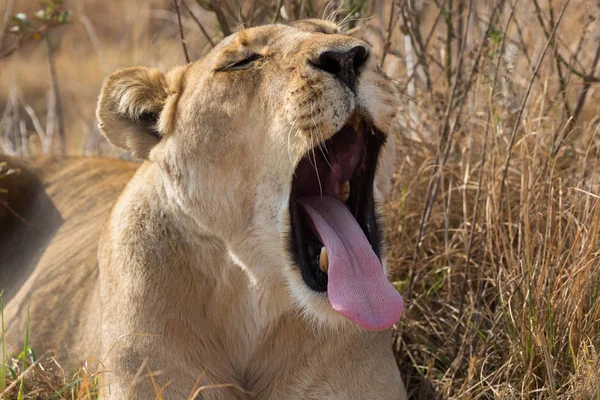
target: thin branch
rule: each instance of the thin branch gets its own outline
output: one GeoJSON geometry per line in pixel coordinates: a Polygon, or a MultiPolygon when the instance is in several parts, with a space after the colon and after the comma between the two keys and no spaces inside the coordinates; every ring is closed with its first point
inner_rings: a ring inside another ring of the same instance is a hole
{"type": "Polygon", "coordinates": [[[445,71],[448,84],[450,88],[452,81],[452,40],[454,33],[453,31],[452,16],[453,0],[448,0],[448,8],[446,11],[445,19],[447,28],[446,33],[446,43],[445,66],[445,71]]]}
{"type": "MultiPolygon", "coordinates": [[[[559,59],[559,53],[557,40],[552,39],[553,50],[556,67],[560,89],[560,91],[563,101],[563,107],[567,114],[567,118],[571,117],[572,113],[569,106],[567,94],[567,83],[563,75],[562,69],[562,65],[559,59]]],[[[546,28],[542,14],[542,11],[537,0],[533,0],[538,22],[545,33],[547,39],[549,39],[549,34],[546,28]]],[[[550,27],[553,28],[554,22],[554,13],[551,1],[549,4],[550,20],[550,27]]]]}
{"type": "MultiPolygon", "coordinates": [[[[44,359],[42,358],[44,357],[40,358],[34,362],[21,373],[5,390],[1,393],[0,394],[4,395],[8,395],[10,391],[12,391],[23,379],[27,373],[28,373],[37,365],[44,359]]],[[[49,353],[47,353],[44,356],[45,356],[49,353]]]]}
{"type": "Polygon", "coordinates": [[[7,27],[7,24],[11,15],[13,11],[14,4],[15,0],[8,0],[6,4],[6,6],[5,13],[3,18],[2,23],[0,26],[0,49],[3,49],[4,39],[7,27]]]}
{"type": "Polygon", "coordinates": [[[77,6],[78,8],[77,13],[79,21],[83,24],[89,37],[92,44],[97,54],[99,62],[101,63],[104,74],[108,73],[110,69],[106,62],[106,58],[104,55],[100,41],[93,24],[92,23],[85,13],[84,6],[84,2],[77,2],[77,6]]]}
{"type": "Polygon", "coordinates": [[[221,0],[210,0],[211,9],[215,14],[220,27],[225,37],[231,35],[232,32],[228,22],[221,8],[221,0]]]}
{"type": "Polygon", "coordinates": [[[391,4],[390,16],[388,24],[387,35],[386,41],[385,41],[383,54],[381,58],[380,66],[383,67],[384,65],[385,59],[388,53],[389,49],[391,45],[391,37],[396,18],[394,17],[396,16],[395,9],[395,2],[392,1],[391,4]]]}
{"type": "Polygon", "coordinates": [[[283,6],[283,1],[285,0],[278,0],[276,7],[275,13],[271,21],[273,23],[277,23],[281,13],[281,9],[283,6]]]}
{"type": "MultiPolygon", "coordinates": [[[[575,123],[576,123],[585,103],[592,82],[585,78],[583,78],[584,82],[583,87],[578,98],[578,100],[572,116],[568,122],[565,131],[567,136],[572,128],[575,123]]],[[[591,71],[592,75],[594,73],[597,67],[600,60],[600,46],[597,46],[594,58],[592,62],[591,71]]],[[[563,139],[557,143],[553,143],[552,151],[549,157],[555,156],[558,152],[565,140],[563,139]]]]}
{"type": "Polygon", "coordinates": [[[180,35],[180,39],[183,49],[185,57],[187,63],[190,63],[190,60],[189,55],[187,49],[183,28],[181,20],[181,17],[179,5],[179,0],[173,0],[173,4],[174,4],[177,16],[178,23],[180,35]]]}
{"type": "Polygon", "coordinates": [[[50,73],[52,84],[52,88],[56,103],[56,115],[58,123],[58,133],[60,141],[60,154],[66,154],[66,143],[62,105],[58,80],[56,70],[54,55],[50,38],[50,32],[47,32],[44,37],[48,51],[48,60],[50,73]]]}
{"type": "MultiPolygon", "coordinates": [[[[438,23],[441,18],[442,13],[442,9],[440,9],[427,38],[424,43],[420,31],[420,19],[418,13],[413,13],[406,10],[406,6],[401,4],[399,7],[402,17],[405,22],[400,27],[401,30],[405,29],[410,37],[412,47],[416,54],[425,77],[426,88],[429,89],[432,87],[432,82],[430,74],[427,53],[427,46],[438,23]],[[416,26],[413,24],[412,20],[416,21],[416,26]]],[[[407,84],[411,82],[418,68],[415,68],[408,78],[407,84]]]]}
{"type": "Polygon", "coordinates": [[[524,97],[512,130],[509,146],[507,150],[507,156],[503,171],[498,202],[498,214],[501,214],[504,190],[512,153],[512,149],[514,145],[517,131],[527,102],[532,88],[545,56],[546,53],[559,26],[565,11],[571,0],[565,0],[556,23],[548,39],[530,79],[529,84],[524,97]]]}
{"type": "Polygon", "coordinates": [[[213,48],[215,47],[215,44],[210,36],[205,29],[202,24],[189,7],[185,1],[186,0],[181,0],[181,4],[185,7],[187,12],[197,25],[201,31],[205,38],[206,38],[213,48]]]}
{"type": "Polygon", "coordinates": [[[45,132],[34,110],[30,105],[25,103],[22,99],[20,99],[24,109],[30,118],[33,124],[34,128],[40,139],[42,146],[42,152],[47,154],[50,150],[49,142],[45,132]]]}
{"type": "MultiPolygon", "coordinates": [[[[582,72],[578,70],[559,53],[556,53],[555,55],[560,63],[567,67],[571,73],[576,75],[581,78],[586,78],[589,82],[594,83],[600,82],[600,77],[593,76],[593,71],[589,74],[582,72]]],[[[550,33],[547,29],[541,15],[541,9],[537,1],[538,0],[534,0],[534,5],[536,9],[537,18],[540,25],[547,39],[551,38],[550,37],[550,33]]]]}

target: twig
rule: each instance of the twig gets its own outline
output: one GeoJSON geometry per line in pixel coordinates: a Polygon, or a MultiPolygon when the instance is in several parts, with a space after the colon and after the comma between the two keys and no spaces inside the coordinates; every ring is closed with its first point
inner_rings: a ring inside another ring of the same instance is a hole
{"type": "MultiPolygon", "coordinates": [[[[461,34],[464,30],[464,25],[463,27],[464,21],[463,17],[464,7],[464,0],[458,0],[457,15],[457,31],[459,34],[457,37],[457,57],[460,57],[459,52],[463,49],[463,35],[461,34]]],[[[463,70],[456,70],[457,79],[461,80],[460,79],[463,70]]],[[[468,28],[468,21],[467,23],[467,30],[468,28]]],[[[465,42],[464,46],[466,46],[465,42]]]]}
{"type": "MultiPolygon", "coordinates": [[[[440,9],[428,37],[424,44],[423,42],[419,27],[420,21],[419,14],[410,12],[406,10],[406,3],[402,3],[399,7],[402,17],[405,22],[400,26],[401,30],[406,30],[410,38],[412,47],[416,54],[425,77],[426,88],[430,89],[432,85],[431,77],[429,71],[429,67],[427,59],[427,48],[429,41],[442,14],[442,9],[440,9]],[[413,20],[415,20],[417,25],[413,24],[413,20]]],[[[417,70],[415,67],[413,71],[408,77],[407,84],[411,82],[417,70]]]]}
{"type": "Polygon", "coordinates": [[[50,152],[50,148],[49,144],[50,144],[43,129],[38,117],[33,109],[29,104],[25,104],[21,98],[21,102],[26,112],[30,118],[39,137],[42,145],[42,153],[46,153],[50,152]]]}
{"type": "Polygon", "coordinates": [[[19,382],[23,379],[26,374],[43,360],[43,357],[40,358],[34,362],[17,377],[1,394],[3,395],[7,395],[10,391],[16,387],[19,382]]]}
{"type": "MultiPolygon", "coordinates": [[[[413,75],[415,70],[413,56],[413,48],[411,38],[407,32],[404,36],[406,59],[406,65],[407,73],[409,76],[413,75]]],[[[409,118],[411,126],[416,123],[417,119],[414,102],[409,102],[409,118]]],[[[407,84],[407,91],[410,98],[415,98],[415,82],[411,80],[407,84]]]]}
{"type": "Polygon", "coordinates": [[[89,38],[97,54],[99,60],[102,66],[104,73],[108,73],[110,69],[109,68],[106,62],[106,59],[103,53],[101,44],[95,29],[91,21],[85,13],[84,8],[84,2],[77,2],[77,6],[78,8],[77,13],[79,21],[83,24],[85,28],[89,38]]]}
{"type": "Polygon", "coordinates": [[[17,155],[23,155],[20,137],[20,125],[19,123],[20,119],[19,106],[17,98],[17,88],[16,79],[13,75],[13,79],[11,81],[10,90],[9,94],[10,96],[9,100],[11,104],[11,114],[12,120],[11,122],[12,128],[11,128],[13,144],[14,152],[17,155]]]}
{"type": "Polygon", "coordinates": [[[237,17],[239,22],[239,26],[242,27],[245,25],[246,21],[246,19],[243,14],[241,8],[239,1],[240,0],[235,0],[236,7],[237,11],[237,17]]]}
{"type": "MultiPolygon", "coordinates": [[[[445,66],[445,71],[448,85],[451,87],[452,81],[452,45],[453,31],[452,16],[453,0],[448,0],[448,8],[446,11],[445,19],[447,28],[446,33],[446,43],[445,66]]],[[[460,63],[461,60],[457,61],[460,63]]]]}
{"type": "Polygon", "coordinates": [[[56,99],[54,91],[51,88],[47,93],[47,100],[46,105],[47,103],[46,124],[46,136],[50,143],[50,149],[51,151],[54,143],[53,137],[55,132],[56,120],[55,115],[56,117],[56,99]]]}
{"type": "Polygon", "coordinates": [[[208,4],[203,1],[205,0],[196,0],[199,5],[207,10],[215,13],[217,20],[222,31],[224,36],[229,36],[232,32],[230,28],[226,18],[221,8],[221,0],[209,0],[208,4]]]}
{"type": "Polygon", "coordinates": [[[280,11],[283,5],[283,1],[285,0],[278,0],[276,7],[275,13],[272,19],[271,18],[271,23],[277,23],[280,16],[280,11]]]}
{"type": "Polygon", "coordinates": [[[556,23],[549,38],[548,39],[530,79],[529,84],[524,97],[512,130],[509,146],[507,150],[507,156],[504,167],[502,176],[497,210],[499,215],[501,214],[505,183],[507,176],[510,163],[512,150],[515,141],[516,135],[527,101],[536,78],[541,66],[546,53],[559,26],[567,6],[570,2],[570,0],[565,0],[556,23]]]}
{"type": "Polygon", "coordinates": [[[181,0],[181,4],[186,8],[186,10],[190,16],[198,26],[202,33],[211,45],[213,47],[215,47],[215,44],[210,36],[205,29],[202,24],[189,7],[185,1],[186,0],[181,0]]]}
{"type": "Polygon", "coordinates": [[[54,94],[56,114],[58,125],[58,133],[60,140],[60,154],[66,154],[66,142],[62,109],[60,92],[58,80],[56,72],[54,54],[50,38],[50,32],[47,32],[44,37],[48,51],[48,61],[52,84],[52,90],[54,94]]]}
{"type": "Polygon", "coordinates": [[[390,16],[388,24],[387,35],[387,37],[384,46],[384,50],[381,59],[380,66],[383,67],[384,65],[385,59],[389,50],[391,43],[391,37],[393,29],[395,22],[395,15],[396,17],[395,8],[395,2],[392,1],[391,4],[390,16]]]}
{"type": "Polygon", "coordinates": [[[7,0],[6,7],[2,23],[0,26],[0,49],[3,49],[4,39],[7,27],[7,24],[12,13],[12,12],[14,5],[14,0],[7,0]]]}
{"type": "MultiPolygon", "coordinates": [[[[567,84],[563,75],[561,63],[559,59],[559,53],[557,40],[552,39],[554,56],[558,78],[560,88],[560,92],[563,100],[563,107],[567,114],[567,118],[571,117],[572,113],[569,106],[567,94],[567,84]]],[[[542,11],[537,0],[533,0],[534,7],[536,11],[537,20],[545,34],[547,39],[549,39],[549,34],[546,28],[542,14],[542,11]]],[[[549,3],[550,21],[550,27],[553,28],[554,22],[554,13],[552,3],[549,3]]]]}
{"type": "MultiPolygon", "coordinates": [[[[584,82],[583,87],[578,98],[578,100],[572,116],[568,122],[565,130],[567,136],[569,133],[575,123],[576,123],[585,103],[587,96],[589,90],[592,82],[584,77],[583,80],[584,82]]],[[[600,60],[600,46],[597,46],[594,58],[592,62],[592,67],[591,69],[592,75],[597,67],[600,60]]],[[[564,142],[564,139],[557,143],[553,143],[551,155],[556,155],[564,142]]]]}
{"type": "Polygon", "coordinates": [[[188,52],[184,35],[179,5],[179,0],[173,0],[173,4],[174,4],[177,16],[178,23],[180,36],[180,41],[182,45],[185,57],[187,63],[190,63],[190,60],[188,52]]]}
{"type": "MultiPolygon", "coordinates": [[[[581,78],[587,78],[591,82],[595,83],[600,82],[600,77],[593,76],[593,73],[587,74],[576,69],[572,64],[572,63],[564,59],[560,53],[557,53],[556,56],[561,63],[568,68],[570,72],[576,75],[581,78]]],[[[547,29],[541,17],[541,12],[537,12],[538,20],[547,39],[549,38],[550,34],[547,29]]],[[[536,0],[534,0],[534,5],[536,8],[536,10],[540,10],[540,6],[538,4],[536,0]]],[[[552,15],[553,13],[552,8],[550,8],[552,15]]],[[[578,62],[577,57],[576,60],[578,62]]],[[[580,67],[584,67],[580,65],[580,67]]]]}
{"type": "Polygon", "coordinates": [[[527,50],[527,46],[525,42],[523,31],[517,17],[515,15],[514,19],[518,37],[520,42],[520,46],[519,47],[527,62],[530,69],[533,64],[533,62],[527,50]]]}

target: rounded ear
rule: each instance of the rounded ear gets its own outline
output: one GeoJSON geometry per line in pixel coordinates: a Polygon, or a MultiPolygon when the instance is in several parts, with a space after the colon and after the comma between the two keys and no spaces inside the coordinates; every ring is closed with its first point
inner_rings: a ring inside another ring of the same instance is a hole
{"type": "Polygon", "coordinates": [[[158,129],[158,121],[168,96],[168,85],[164,74],[158,70],[141,67],[119,69],[104,80],[97,107],[96,114],[99,121],[101,130],[110,142],[117,146],[132,152],[135,157],[142,158],[147,158],[151,150],[160,140],[161,134],[158,129]]]}

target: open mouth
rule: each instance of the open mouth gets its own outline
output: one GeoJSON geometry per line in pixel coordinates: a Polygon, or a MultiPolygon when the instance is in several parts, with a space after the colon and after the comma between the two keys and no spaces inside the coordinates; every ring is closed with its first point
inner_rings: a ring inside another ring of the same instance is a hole
{"type": "Polygon", "coordinates": [[[337,311],[359,325],[370,330],[380,330],[389,328],[399,319],[403,310],[403,299],[387,279],[380,258],[380,234],[378,228],[373,191],[376,168],[381,148],[385,141],[385,134],[355,115],[344,127],[331,138],[312,149],[300,162],[295,172],[290,199],[292,238],[292,252],[295,256],[303,279],[307,286],[317,292],[326,292],[332,307],[337,311]]]}

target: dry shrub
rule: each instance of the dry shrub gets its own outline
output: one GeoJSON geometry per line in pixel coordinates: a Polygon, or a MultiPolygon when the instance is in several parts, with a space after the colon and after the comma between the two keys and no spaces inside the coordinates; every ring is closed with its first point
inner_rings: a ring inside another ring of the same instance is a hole
{"type": "MultiPolygon", "coordinates": [[[[319,1],[222,0],[218,8],[211,8],[212,1],[200,1],[204,8],[190,0],[186,1],[213,41],[218,43],[224,31],[279,20],[329,15],[353,34],[368,39],[387,73],[395,79],[406,100],[398,143],[398,161],[392,198],[385,206],[391,250],[389,261],[397,286],[407,300],[407,313],[398,325],[394,348],[411,398],[441,398],[532,398],[591,399],[600,397],[600,174],[600,143],[598,42],[600,38],[599,7],[591,1],[571,0],[563,10],[564,0],[480,1],[471,0],[319,1]]],[[[74,22],[55,36],[57,68],[62,87],[68,147],[71,153],[113,153],[96,133],[93,112],[102,74],[119,66],[145,64],[166,68],[184,61],[176,16],[170,2],[155,0],[143,4],[128,0],[111,5],[95,0],[72,3],[74,22]]],[[[6,63],[0,84],[0,103],[17,104],[29,136],[25,152],[37,152],[35,128],[22,107],[30,104],[44,126],[51,111],[45,98],[50,86],[44,49],[40,46],[26,49],[6,63]]],[[[182,25],[191,59],[198,58],[212,47],[182,6],[182,25]]],[[[6,141],[16,136],[5,129],[2,134],[6,141]]]]}

